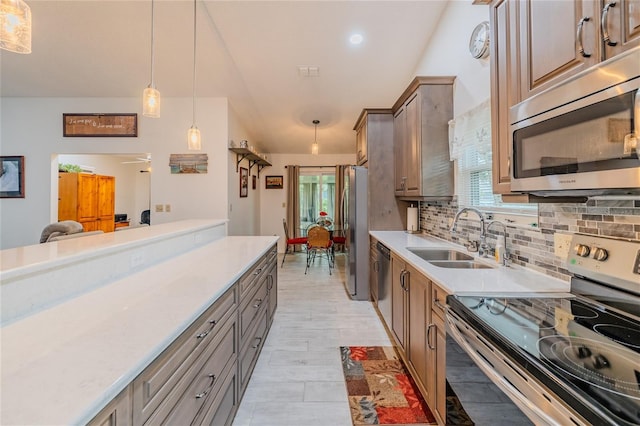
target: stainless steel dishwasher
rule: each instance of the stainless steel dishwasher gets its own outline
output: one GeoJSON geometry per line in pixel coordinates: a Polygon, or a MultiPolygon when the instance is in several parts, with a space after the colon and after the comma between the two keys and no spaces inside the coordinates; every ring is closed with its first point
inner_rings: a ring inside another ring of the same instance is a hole
{"type": "Polygon", "coordinates": [[[388,326],[391,327],[392,315],[391,293],[392,289],[392,277],[390,255],[390,249],[378,241],[376,247],[377,248],[378,272],[378,308],[388,326]]]}

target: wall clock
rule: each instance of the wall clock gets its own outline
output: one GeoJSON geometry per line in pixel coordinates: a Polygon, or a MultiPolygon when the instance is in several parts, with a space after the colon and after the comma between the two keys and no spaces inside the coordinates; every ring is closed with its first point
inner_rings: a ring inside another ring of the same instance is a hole
{"type": "Polygon", "coordinates": [[[489,24],[486,20],[476,26],[473,31],[470,38],[469,45],[469,50],[472,56],[478,59],[487,57],[489,53],[489,43],[490,29],[489,24]]]}

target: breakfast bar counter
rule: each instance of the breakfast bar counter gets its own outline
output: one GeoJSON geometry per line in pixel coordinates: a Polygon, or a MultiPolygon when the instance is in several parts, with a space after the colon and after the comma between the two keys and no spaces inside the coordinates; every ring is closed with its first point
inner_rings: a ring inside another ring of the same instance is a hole
{"type": "MultiPolygon", "coordinates": [[[[133,240],[118,243],[121,251],[130,248],[131,244],[148,248],[149,240],[162,239],[163,229],[169,234],[175,234],[177,228],[193,242],[199,240],[196,246],[171,254],[166,252],[154,262],[147,257],[148,264],[142,268],[134,264],[133,270],[119,275],[112,282],[97,281],[88,288],[77,287],[62,299],[54,297],[40,303],[40,308],[20,312],[13,318],[5,317],[5,324],[0,330],[2,358],[0,424],[86,424],[130,383],[191,324],[248,271],[249,267],[274,247],[278,237],[227,237],[219,234],[207,242],[198,236],[208,225],[198,222],[179,225],[159,225],[148,228],[151,235],[136,238],[133,234],[124,238],[133,240]]],[[[57,277],[65,274],[60,263],[73,256],[80,265],[84,263],[79,256],[89,261],[97,251],[116,250],[113,244],[100,239],[102,235],[52,243],[64,246],[75,254],[47,260],[59,265],[49,271],[50,280],[41,282],[39,288],[31,281],[24,284],[43,293],[56,293],[57,277]],[[93,242],[96,246],[95,251],[87,247],[93,242]]],[[[7,287],[19,285],[17,272],[2,280],[3,303],[32,303],[34,295],[24,295],[7,287]]],[[[27,265],[17,265],[29,275],[40,269],[47,269],[47,261],[27,265]]],[[[35,251],[54,250],[50,245],[33,246],[35,251]]],[[[71,281],[83,281],[82,274],[63,277],[71,281]]],[[[151,256],[151,251],[132,256],[151,256]]],[[[215,229],[217,224],[210,222],[208,226],[215,229]]]]}

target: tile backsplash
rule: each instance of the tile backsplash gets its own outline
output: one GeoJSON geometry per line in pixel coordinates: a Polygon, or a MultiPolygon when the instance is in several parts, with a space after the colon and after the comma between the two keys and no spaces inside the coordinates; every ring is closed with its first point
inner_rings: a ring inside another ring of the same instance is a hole
{"type": "MultiPolygon", "coordinates": [[[[551,276],[568,281],[570,276],[566,268],[566,259],[554,253],[554,236],[556,232],[565,234],[580,233],[637,240],[640,241],[640,199],[608,199],[591,199],[584,203],[569,204],[545,203],[538,205],[538,227],[527,227],[507,225],[507,247],[512,263],[536,270],[551,276]]],[[[480,232],[480,222],[472,212],[467,219],[460,219],[455,235],[449,233],[450,223],[458,210],[457,200],[449,201],[423,202],[420,209],[420,229],[427,233],[466,246],[470,240],[479,240],[480,232]]],[[[502,228],[494,226],[487,232],[487,242],[493,250],[497,237],[501,236],[502,228]]]]}

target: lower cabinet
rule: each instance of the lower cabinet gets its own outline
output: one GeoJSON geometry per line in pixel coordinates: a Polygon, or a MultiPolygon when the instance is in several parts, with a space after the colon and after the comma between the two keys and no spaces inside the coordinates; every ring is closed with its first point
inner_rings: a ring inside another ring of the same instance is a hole
{"type": "Polygon", "coordinates": [[[446,421],[446,347],[445,304],[447,293],[421,273],[392,252],[392,324],[387,324],[403,359],[439,424],[444,425],[446,421]]]}
{"type": "Polygon", "coordinates": [[[228,290],[190,326],[115,399],[108,404],[89,424],[100,426],[147,425],[166,424],[202,424],[219,426],[231,424],[268,332],[277,306],[277,249],[275,245],[260,259],[228,290]]]}

